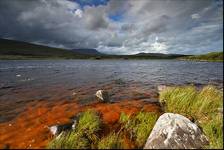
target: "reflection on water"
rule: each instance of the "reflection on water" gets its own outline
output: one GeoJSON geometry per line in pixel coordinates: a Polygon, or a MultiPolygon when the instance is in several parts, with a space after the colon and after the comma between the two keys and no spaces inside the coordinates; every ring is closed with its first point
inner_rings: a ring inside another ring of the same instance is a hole
{"type": "Polygon", "coordinates": [[[84,103],[92,98],[91,96],[99,89],[105,89],[109,91],[112,99],[115,101],[123,99],[138,99],[150,97],[156,97],[155,93],[157,85],[163,84],[170,85],[180,85],[193,83],[197,85],[209,84],[213,84],[222,88],[223,86],[223,63],[195,62],[167,60],[61,60],[53,61],[43,60],[39,61],[38,60],[27,61],[0,61],[0,122],[11,119],[26,108],[26,104],[38,101],[42,101],[69,100],[75,99],[81,103],[84,103]]]}

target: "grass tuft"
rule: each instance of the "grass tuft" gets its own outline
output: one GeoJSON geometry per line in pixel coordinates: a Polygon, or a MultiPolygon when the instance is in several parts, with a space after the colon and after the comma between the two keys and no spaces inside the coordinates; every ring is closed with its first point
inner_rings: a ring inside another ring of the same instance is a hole
{"type": "Polygon", "coordinates": [[[96,111],[88,110],[86,112],[82,113],[78,122],[77,128],[74,130],[68,133],[64,133],[59,137],[52,140],[49,144],[47,148],[54,149],[77,149],[96,148],[93,146],[97,145],[98,139],[97,134],[100,129],[101,121],[99,116],[96,111]]]}
{"type": "Polygon", "coordinates": [[[195,118],[198,122],[198,125],[201,126],[207,137],[209,138],[210,144],[209,148],[223,148],[223,130],[222,132],[223,126],[223,114],[219,112],[219,109],[223,109],[223,91],[217,89],[213,86],[207,85],[209,86],[205,86],[202,90],[198,91],[194,86],[178,87],[170,87],[160,93],[160,100],[163,104],[165,101],[165,111],[168,112],[178,113],[186,116],[195,118]]]}
{"type": "Polygon", "coordinates": [[[101,122],[99,115],[98,116],[97,112],[91,110],[87,110],[87,111],[82,114],[81,114],[77,127],[76,131],[84,134],[84,135],[88,137],[88,139],[89,139],[95,143],[98,139],[95,133],[96,133],[100,130],[101,122]]]}
{"type": "Polygon", "coordinates": [[[138,148],[142,148],[144,145],[151,131],[154,126],[155,123],[158,118],[158,115],[154,113],[148,112],[140,112],[136,115],[131,117],[126,115],[123,113],[121,114],[119,122],[122,124],[123,124],[124,128],[130,133],[131,138],[135,138],[134,139],[138,148]]]}
{"type": "Polygon", "coordinates": [[[110,133],[110,134],[105,137],[104,137],[99,141],[98,145],[98,149],[121,149],[122,147],[122,143],[121,139],[120,139],[118,134],[114,133],[110,133]]]}
{"type": "Polygon", "coordinates": [[[88,139],[84,137],[81,136],[81,134],[73,131],[74,132],[65,133],[58,138],[53,139],[48,145],[47,148],[50,149],[86,149],[90,148],[90,144],[88,139]]]}

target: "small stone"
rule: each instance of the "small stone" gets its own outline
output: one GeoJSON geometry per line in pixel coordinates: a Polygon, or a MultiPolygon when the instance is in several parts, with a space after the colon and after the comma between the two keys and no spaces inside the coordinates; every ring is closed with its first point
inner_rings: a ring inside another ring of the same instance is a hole
{"type": "Polygon", "coordinates": [[[165,85],[159,85],[157,88],[159,92],[160,92],[166,89],[168,87],[165,85]]]}
{"type": "Polygon", "coordinates": [[[21,75],[19,74],[17,74],[16,77],[21,77],[21,75]]]}
{"type": "Polygon", "coordinates": [[[104,102],[110,102],[109,95],[107,91],[103,90],[98,90],[95,95],[96,95],[96,97],[100,100],[104,102]]]}

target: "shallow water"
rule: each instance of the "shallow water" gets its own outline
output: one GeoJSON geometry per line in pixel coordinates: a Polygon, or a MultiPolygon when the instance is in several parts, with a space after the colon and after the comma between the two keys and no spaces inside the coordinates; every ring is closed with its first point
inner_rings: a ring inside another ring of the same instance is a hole
{"type": "Polygon", "coordinates": [[[153,95],[156,90],[157,85],[163,84],[170,85],[183,85],[192,83],[198,86],[209,84],[215,85],[221,88],[223,87],[223,63],[182,61],[170,60],[56,60],[22,60],[18,61],[0,61],[0,123],[14,118],[19,113],[23,111],[28,103],[42,101],[67,100],[71,100],[75,98],[82,103],[91,100],[93,94],[99,89],[105,89],[109,91],[113,100],[130,99],[137,99],[147,97],[146,93],[153,95]]]}

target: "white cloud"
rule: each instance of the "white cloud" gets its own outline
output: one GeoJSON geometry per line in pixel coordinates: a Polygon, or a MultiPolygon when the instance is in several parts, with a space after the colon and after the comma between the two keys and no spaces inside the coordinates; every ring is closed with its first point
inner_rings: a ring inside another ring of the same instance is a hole
{"type": "Polygon", "coordinates": [[[83,14],[82,10],[78,9],[75,11],[75,15],[79,17],[80,18],[82,18],[82,14],[83,14]]]}
{"type": "Polygon", "coordinates": [[[156,41],[156,42],[151,44],[152,48],[155,52],[162,53],[168,53],[167,48],[168,50],[168,46],[164,43],[160,43],[156,41]]]}
{"type": "Polygon", "coordinates": [[[109,1],[106,5],[90,6],[86,6],[82,7],[74,1],[68,0],[44,0],[38,1],[0,0],[0,37],[10,37],[19,40],[33,42],[37,41],[43,44],[69,48],[97,48],[100,52],[123,54],[132,54],[140,52],[180,53],[202,53],[216,49],[222,49],[223,39],[223,5],[216,6],[213,0],[189,0],[185,1],[173,0],[143,0],[109,1]],[[110,17],[112,16],[120,18],[118,21],[110,17]]]}
{"type": "Polygon", "coordinates": [[[196,13],[197,14],[192,14],[191,17],[193,19],[199,19],[200,17],[200,15],[196,13]]]}

